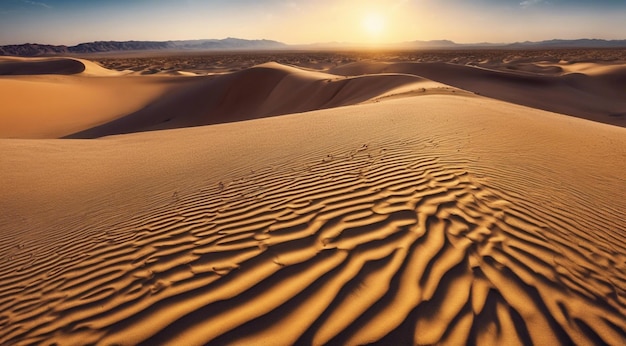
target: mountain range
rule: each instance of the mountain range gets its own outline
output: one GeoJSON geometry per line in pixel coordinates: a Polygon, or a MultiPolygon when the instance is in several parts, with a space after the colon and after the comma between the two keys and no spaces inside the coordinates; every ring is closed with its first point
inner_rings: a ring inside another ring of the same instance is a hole
{"type": "Polygon", "coordinates": [[[37,44],[29,43],[25,44],[0,46],[0,55],[23,56],[59,55],[66,54],[81,54],[98,53],[122,51],[174,51],[195,50],[199,51],[206,50],[261,50],[284,49],[289,47],[285,44],[280,42],[269,40],[250,40],[234,38],[220,39],[185,40],[175,41],[101,41],[82,43],[73,46],[57,45],[37,44]]]}
{"type": "MultiPolygon", "coordinates": [[[[28,43],[24,44],[0,46],[0,55],[21,56],[36,56],[97,53],[128,51],[214,51],[245,50],[285,50],[290,49],[299,50],[357,48],[373,47],[371,46],[338,42],[320,43],[305,45],[289,45],[281,42],[270,40],[252,40],[233,38],[220,39],[185,40],[171,41],[101,41],[82,43],[72,46],[28,43]]],[[[626,40],[579,39],[575,40],[565,40],[555,39],[551,40],[533,42],[529,41],[512,43],[483,43],[461,44],[449,40],[413,41],[386,45],[382,48],[397,49],[466,49],[489,48],[512,49],[543,49],[566,48],[626,48],[626,40]]]]}

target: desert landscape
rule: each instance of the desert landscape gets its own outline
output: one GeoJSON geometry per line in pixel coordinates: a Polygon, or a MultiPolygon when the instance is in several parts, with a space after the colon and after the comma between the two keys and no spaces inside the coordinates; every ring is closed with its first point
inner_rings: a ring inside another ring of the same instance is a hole
{"type": "Polygon", "coordinates": [[[497,345],[626,345],[626,1],[467,0],[151,1],[0,0],[0,345],[174,345],[497,345]]]}
{"type": "Polygon", "coordinates": [[[624,344],[626,329],[626,100],[626,51],[559,50],[551,51],[397,52],[301,52],[146,56],[0,58],[0,179],[3,183],[0,220],[0,344],[200,345],[205,344],[475,344],[484,345],[545,344],[624,344]]]}

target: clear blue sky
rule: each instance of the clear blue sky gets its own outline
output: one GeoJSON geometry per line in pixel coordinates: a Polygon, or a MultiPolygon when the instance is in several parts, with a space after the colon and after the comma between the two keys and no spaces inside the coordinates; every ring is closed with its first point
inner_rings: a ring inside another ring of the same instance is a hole
{"type": "Polygon", "coordinates": [[[293,44],[321,42],[389,43],[417,40],[448,39],[463,43],[476,42],[511,42],[529,40],[589,38],[626,39],[626,0],[433,0],[233,0],[229,1],[199,0],[0,0],[0,44],[41,43],[73,45],[77,43],[100,40],[163,40],[236,37],[251,39],[267,38],[293,44]]]}

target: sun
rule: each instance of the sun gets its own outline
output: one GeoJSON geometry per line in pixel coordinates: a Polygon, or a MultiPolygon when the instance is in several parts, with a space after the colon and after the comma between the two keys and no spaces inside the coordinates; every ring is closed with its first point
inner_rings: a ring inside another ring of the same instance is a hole
{"type": "Polygon", "coordinates": [[[380,37],[384,33],[385,25],[385,18],[381,14],[377,13],[369,13],[363,17],[362,24],[365,31],[369,36],[375,38],[380,37]]]}

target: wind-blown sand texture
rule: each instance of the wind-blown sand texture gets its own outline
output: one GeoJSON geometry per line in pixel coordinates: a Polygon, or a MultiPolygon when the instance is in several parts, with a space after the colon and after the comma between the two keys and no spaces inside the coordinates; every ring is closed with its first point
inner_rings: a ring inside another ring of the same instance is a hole
{"type": "MultiPolygon", "coordinates": [[[[45,75],[58,86],[80,82],[93,87],[145,87],[143,113],[99,112],[100,125],[89,129],[90,120],[82,122],[84,138],[122,132],[126,134],[96,139],[0,139],[0,180],[3,184],[0,219],[0,344],[246,344],[520,344],[625,344],[626,327],[626,129],[495,100],[407,74],[366,75],[348,78],[276,64],[268,64],[222,76],[192,77],[45,75]],[[164,123],[162,106],[181,110],[164,123]],[[169,124],[176,129],[129,133],[164,128],[169,124]]],[[[29,133],[46,134],[51,123],[30,124],[29,133]]],[[[1,84],[28,81],[34,76],[0,77],[1,84]]],[[[65,134],[70,127],[58,126],[56,136],[65,134]]],[[[2,107],[2,119],[10,117],[2,107]]]]}

